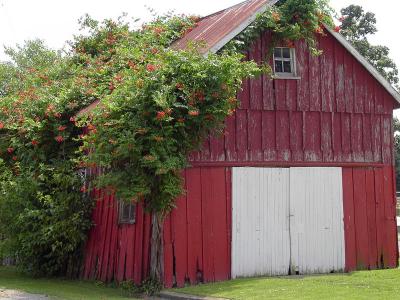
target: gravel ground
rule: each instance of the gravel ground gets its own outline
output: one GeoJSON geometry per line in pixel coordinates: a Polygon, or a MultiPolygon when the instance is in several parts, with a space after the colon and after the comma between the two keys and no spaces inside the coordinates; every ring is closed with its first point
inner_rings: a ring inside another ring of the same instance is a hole
{"type": "Polygon", "coordinates": [[[0,288],[0,300],[49,300],[49,299],[46,295],[31,294],[15,290],[3,289],[0,288]]]}

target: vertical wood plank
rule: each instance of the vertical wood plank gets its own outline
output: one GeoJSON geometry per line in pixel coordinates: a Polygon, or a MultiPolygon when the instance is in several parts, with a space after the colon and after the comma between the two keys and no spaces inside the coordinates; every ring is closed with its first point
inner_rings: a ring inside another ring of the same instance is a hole
{"type": "Polygon", "coordinates": [[[226,201],[226,220],[227,242],[227,246],[226,250],[227,262],[228,266],[227,267],[228,273],[226,278],[231,279],[231,269],[232,237],[232,202],[232,168],[226,168],[225,171],[225,179],[226,201]]]}
{"type": "Polygon", "coordinates": [[[109,198],[110,198],[107,192],[103,190],[101,190],[99,194],[99,198],[101,199],[102,203],[102,209],[101,220],[99,220],[99,227],[98,252],[98,264],[96,272],[96,278],[101,278],[102,274],[102,271],[104,268],[103,264],[104,254],[106,246],[106,236],[107,230],[108,216],[109,208],[108,210],[109,202],[109,198]]]}
{"type": "Polygon", "coordinates": [[[247,111],[245,110],[237,110],[236,113],[236,142],[237,156],[238,160],[245,161],[247,161],[248,157],[248,151],[247,153],[248,145],[248,141],[247,120],[247,111]]]}
{"type": "Polygon", "coordinates": [[[354,112],[358,113],[362,113],[364,112],[365,92],[365,72],[364,68],[360,65],[358,61],[354,60],[353,61],[353,68],[354,74],[353,72],[354,88],[354,112]]]}
{"type": "Polygon", "coordinates": [[[346,112],[345,95],[345,81],[348,78],[345,78],[344,55],[344,50],[343,46],[336,42],[334,44],[335,48],[334,50],[335,56],[334,60],[335,82],[335,95],[337,112],[346,112]]]}
{"type": "Polygon", "coordinates": [[[382,155],[383,163],[388,164],[392,164],[392,138],[393,140],[392,131],[392,114],[388,115],[383,115],[381,120],[382,120],[382,151],[382,155]]]}
{"type": "Polygon", "coordinates": [[[273,111],[262,111],[262,146],[264,154],[264,160],[271,161],[276,161],[277,157],[276,152],[276,113],[273,111]]]}
{"type": "Polygon", "coordinates": [[[164,222],[163,230],[164,246],[164,286],[168,288],[172,288],[174,283],[174,256],[172,236],[171,221],[171,214],[169,214],[166,218],[164,222]]]}
{"type": "Polygon", "coordinates": [[[369,74],[365,74],[366,78],[366,93],[364,107],[364,112],[367,113],[374,113],[374,108],[375,102],[374,104],[375,93],[374,88],[375,90],[375,78],[374,78],[369,74]]]}
{"type": "Polygon", "coordinates": [[[374,97],[375,103],[375,112],[376,114],[380,114],[384,113],[384,99],[383,90],[381,86],[378,82],[374,81],[375,87],[374,89],[375,93],[374,97]]]}
{"type": "Polygon", "coordinates": [[[134,267],[135,247],[135,230],[136,225],[128,224],[126,226],[127,233],[126,242],[127,246],[126,247],[126,252],[125,273],[125,279],[128,280],[133,280],[134,278],[134,267]]]}
{"type": "Polygon", "coordinates": [[[276,111],[276,138],[277,156],[277,160],[282,161],[290,161],[291,157],[290,148],[290,126],[289,115],[288,111],[276,111]]]}
{"type": "Polygon", "coordinates": [[[386,114],[392,114],[394,107],[394,101],[392,96],[385,90],[384,89],[383,95],[383,99],[384,103],[383,107],[385,115],[386,114]]]}
{"type": "Polygon", "coordinates": [[[304,160],[303,143],[303,113],[301,112],[291,112],[290,115],[290,140],[291,160],[294,161],[300,161],[300,162],[304,160]]]}
{"type": "Polygon", "coordinates": [[[351,54],[346,51],[344,53],[344,75],[346,79],[345,82],[345,96],[346,112],[348,113],[352,113],[354,108],[354,94],[353,73],[353,59],[354,59],[351,55],[351,54]]]}
{"type": "MultiPolygon", "coordinates": [[[[269,75],[263,74],[262,77],[262,88],[263,102],[263,106],[264,110],[274,110],[275,105],[274,92],[273,80],[271,79],[269,75]]],[[[263,59],[268,59],[268,58],[269,52],[268,54],[271,38],[271,34],[268,32],[264,32],[262,35],[262,54],[264,55],[263,59]]],[[[269,62],[271,66],[272,64],[272,58],[269,58],[269,62]]]]}
{"type": "Polygon", "coordinates": [[[225,156],[227,161],[235,161],[237,160],[236,141],[236,114],[234,114],[226,119],[226,127],[224,132],[225,134],[225,156]]]}
{"type": "Polygon", "coordinates": [[[368,234],[369,240],[369,269],[376,269],[378,265],[377,239],[376,220],[375,197],[375,182],[374,178],[375,178],[373,169],[366,169],[366,191],[367,213],[368,234]]]}
{"type": "Polygon", "coordinates": [[[262,148],[262,111],[258,110],[248,110],[248,137],[249,159],[252,161],[261,161],[263,157],[262,148]]]}
{"type": "Polygon", "coordinates": [[[274,93],[275,91],[275,97],[274,97],[276,101],[276,110],[280,111],[284,111],[288,109],[286,101],[286,80],[282,79],[275,79],[274,82],[275,88],[274,93]]]}
{"type": "Polygon", "coordinates": [[[363,131],[363,148],[366,162],[371,162],[373,161],[372,140],[372,134],[371,119],[371,115],[369,114],[363,114],[363,125],[362,123],[363,131]]]}
{"type": "Polygon", "coordinates": [[[133,280],[135,284],[141,284],[144,279],[142,276],[143,257],[143,253],[144,231],[144,213],[142,203],[137,203],[136,208],[135,231],[134,255],[133,276],[133,280]]]}
{"type": "MultiPolygon", "coordinates": [[[[250,79],[250,108],[254,110],[259,110],[263,109],[263,97],[262,90],[263,92],[262,81],[262,76],[258,76],[258,77],[250,79]]],[[[262,60],[261,45],[261,38],[257,38],[254,42],[251,49],[249,54],[249,58],[250,60],[254,60],[256,63],[260,65],[262,60]]]]}
{"type": "Polygon", "coordinates": [[[286,80],[286,99],[287,109],[290,111],[296,111],[297,105],[297,80],[286,80]]]}
{"type": "Polygon", "coordinates": [[[185,195],[181,195],[176,201],[176,208],[172,211],[171,216],[171,221],[172,235],[174,255],[175,271],[175,278],[177,287],[183,287],[185,283],[185,279],[187,276],[187,235],[187,200],[185,195]]]}
{"type": "Polygon", "coordinates": [[[374,162],[383,162],[382,155],[382,137],[381,116],[379,115],[373,114],[372,117],[372,142],[373,154],[374,162]]]}
{"type": "Polygon", "coordinates": [[[116,278],[118,282],[120,282],[124,280],[125,276],[125,266],[126,258],[127,240],[128,242],[127,235],[127,227],[126,225],[122,225],[119,230],[120,231],[119,242],[118,257],[116,278]]]}
{"type": "Polygon", "coordinates": [[[213,217],[213,238],[215,241],[214,253],[213,257],[214,263],[214,275],[215,281],[227,280],[230,272],[230,263],[228,260],[228,256],[226,252],[228,248],[228,235],[227,220],[227,208],[226,173],[225,168],[213,168],[212,171],[211,178],[213,181],[212,189],[213,217]]]}
{"type": "MultiPolygon", "coordinates": [[[[148,277],[149,275],[150,267],[149,269],[150,261],[150,246],[151,224],[151,218],[150,214],[146,212],[144,215],[144,229],[143,233],[144,237],[143,248],[142,253],[143,251],[142,259],[143,257],[142,270],[142,277],[143,279],[148,277]]],[[[165,239],[165,232],[163,235],[164,241],[165,239]]],[[[169,257],[165,255],[164,255],[164,259],[169,257]]],[[[165,245],[164,247],[164,251],[167,251],[165,250],[165,245]]],[[[163,272],[166,272],[165,268],[163,272]]]]}
{"type": "Polygon", "coordinates": [[[353,160],[355,162],[364,162],[364,158],[363,143],[363,137],[362,118],[363,114],[352,114],[351,117],[351,144],[352,148],[351,148],[353,160]]]}
{"type": "Polygon", "coordinates": [[[304,140],[305,139],[304,145],[305,151],[305,161],[322,161],[321,144],[321,117],[319,112],[305,112],[305,131],[304,136],[305,134],[304,140]]]}
{"type": "Polygon", "coordinates": [[[321,86],[322,104],[321,108],[323,112],[331,112],[335,110],[335,99],[334,72],[334,46],[333,39],[331,35],[324,36],[326,37],[321,37],[320,42],[321,49],[323,50],[323,54],[320,56],[321,78],[321,86]]]}
{"type": "Polygon", "coordinates": [[[323,161],[328,162],[332,162],[333,160],[333,156],[332,135],[332,113],[321,113],[321,145],[323,157],[323,161]]]}
{"type": "Polygon", "coordinates": [[[186,170],[187,208],[188,246],[188,276],[191,284],[198,283],[201,279],[201,273],[203,269],[202,250],[202,226],[201,213],[202,209],[201,188],[201,172],[200,168],[190,168],[186,170]]]}
{"type": "Polygon", "coordinates": [[[356,247],[356,236],[354,199],[353,170],[352,168],[342,168],[343,192],[343,201],[344,219],[345,241],[346,271],[349,272],[356,270],[357,266],[356,247]]]}
{"type": "Polygon", "coordinates": [[[219,133],[212,133],[210,136],[210,160],[213,161],[224,161],[225,159],[225,146],[224,135],[219,133]]]}
{"type": "Polygon", "coordinates": [[[308,48],[304,40],[296,41],[296,59],[297,74],[301,79],[297,83],[297,106],[298,110],[302,111],[306,111],[310,110],[310,94],[309,81],[310,83],[309,76],[309,53],[308,48]]]}
{"type": "Polygon", "coordinates": [[[104,249],[102,257],[101,269],[100,274],[100,280],[102,281],[106,281],[107,279],[109,260],[111,243],[111,239],[113,224],[113,214],[114,210],[113,203],[113,197],[110,195],[105,195],[106,201],[107,218],[106,225],[105,240],[104,249]]]}
{"type": "Polygon", "coordinates": [[[110,247],[109,264],[106,281],[108,282],[112,280],[114,278],[114,274],[116,267],[118,244],[118,239],[117,241],[118,233],[118,219],[117,202],[114,195],[113,197],[112,195],[112,201],[113,207],[111,208],[112,212],[112,220],[111,229],[112,227],[111,234],[110,247]]]}
{"type": "Polygon", "coordinates": [[[386,166],[383,168],[384,182],[384,198],[385,203],[384,207],[385,213],[385,231],[386,235],[384,249],[384,261],[386,266],[393,268],[398,266],[398,239],[397,235],[396,212],[396,202],[393,181],[394,172],[392,166],[386,166]]]}
{"type": "Polygon", "coordinates": [[[354,168],[353,171],[354,193],[354,206],[358,209],[355,209],[355,216],[356,238],[357,262],[357,269],[367,269],[369,265],[369,248],[368,231],[367,214],[366,191],[366,182],[365,169],[361,168],[354,168]]]}
{"type": "Polygon", "coordinates": [[[332,116],[332,143],[334,162],[339,162],[343,161],[342,154],[342,135],[341,126],[342,122],[340,113],[333,113],[332,116]]]}
{"type": "Polygon", "coordinates": [[[385,205],[384,196],[384,189],[383,168],[374,168],[375,182],[375,189],[376,217],[377,239],[377,250],[378,268],[385,268],[385,258],[384,260],[385,254],[384,248],[385,242],[385,234],[386,230],[385,225],[385,210],[384,203],[385,205]]]}
{"type": "Polygon", "coordinates": [[[309,72],[310,106],[310,110],[313,111],[321,111],[321,86],[320,63],[319,56],[313,56],[310,52],[309,55],[309,72]]]}

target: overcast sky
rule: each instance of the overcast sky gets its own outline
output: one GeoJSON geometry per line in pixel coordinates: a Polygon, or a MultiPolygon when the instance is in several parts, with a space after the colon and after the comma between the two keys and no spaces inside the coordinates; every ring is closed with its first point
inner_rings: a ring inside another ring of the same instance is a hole
{"type": "MultiPolygon", "coordinates": [[[[48,46],[57,49],[61,48],[65,45],[65,41],[72,39],[73,34],[77,33],[79,28],[77,20],[86,13],[97,19],[115,18],[125,12],[132,17],[148,20],[151,16],[146,6],[154,9],[159,13],[164,13],[173,9],[177,13],[181,13],[201,15],[206,15],[241,2],[241,0],[203,0],[197,1],[183,0],[62,0],[0,0],[0,60],[6,60],[3,50],[3,46],[12,46],[18,43],[21,44],[26,40],[37,38],[45,40],[48,46]]],[[[331,0],[331,6],[338,11],[343,7],[352,4],[362,5],[364,9],[375,13],[377,18],[378,33],[371,39],[372,43],[387,45],[391,50],[390,55],[400,67],[400,42],[398,30],[400,23],[400,18],[398,14],[400,4],[393,0],[331,0]]]]}

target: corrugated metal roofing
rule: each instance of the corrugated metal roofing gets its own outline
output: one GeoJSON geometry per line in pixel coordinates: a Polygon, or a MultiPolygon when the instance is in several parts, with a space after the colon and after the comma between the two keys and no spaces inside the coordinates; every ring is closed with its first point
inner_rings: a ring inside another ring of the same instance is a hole
{"type": "Polygon", "coordinates": [[[278,0],[250,0],[246,1],[203,18],[198,22],[196,27],[182,38],[174,43],[172,47],[176,49],[184,49],[190,41],[205,42],[205,46],[201,50],[202,53],[215,52],[221,48],[235,36],[247,27],[256,18],[257,14],[265,11],[270,6],[275,4],[278,0]]]}

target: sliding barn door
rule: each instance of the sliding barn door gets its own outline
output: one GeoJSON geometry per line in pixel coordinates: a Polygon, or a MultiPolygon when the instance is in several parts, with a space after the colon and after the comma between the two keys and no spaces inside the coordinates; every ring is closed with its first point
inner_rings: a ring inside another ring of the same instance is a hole
{"type": "Polygon", "coordinates": [[[284,275],[288,273],[290,257],[289,224],[288,212],[289,208],[289,169],[245,168],[233,168],[232,179],[233,195],[232,235],[232,278],[265,275],[284,275]]]}
{"type": "Polygon", "coordinates": [[[291,268],[292,274],[325,273],[344,270],[345,263],[343,209],[342,172],[342,168],[305,168],[290,168],[290,225],[291,247],[291,268]]]}
{"type": "Polygon", "coordinates": [[[343,213],[342,168],[233,168],[232,175],[232,278],[265,275],[285,275],[292,274],[325,273],[343,270],[345,262],[343,213]]]}

